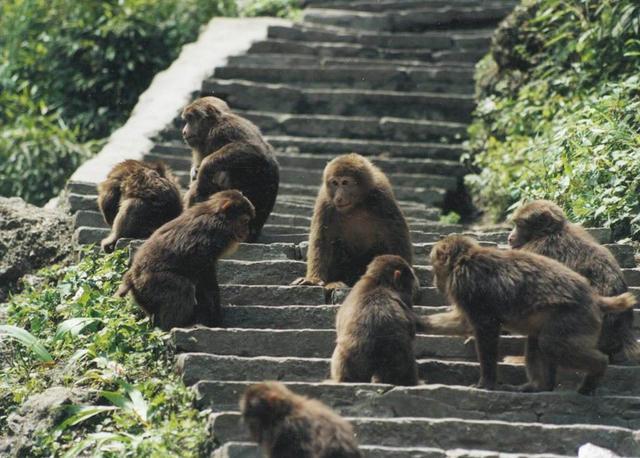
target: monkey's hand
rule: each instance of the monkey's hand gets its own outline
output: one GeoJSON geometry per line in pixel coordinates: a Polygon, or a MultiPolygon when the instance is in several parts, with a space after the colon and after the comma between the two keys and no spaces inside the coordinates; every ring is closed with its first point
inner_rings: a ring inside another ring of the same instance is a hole
{"type": "Polygon", "coordinates": [[[346,283],[339,281],[335,282],[331,282],[324,285],[325,288],[328,289],[336,289],[349,288],[349,287],[346,283]]]}
{"type": "Polygon", "coordinates": [[[118,239],[116,239],[112,237],[107,237],[101,241],[101,246],[104,252],[108,253],[112,253],[114,251],[117,240],[118,239]]]}
{"type": "Polygon", "coordinates": [[[305,277],[300,277],[290,283],[290,285],[305,286],[324,286],[324,282],[323,282],[319,280],[310,279],[305,277]]]}

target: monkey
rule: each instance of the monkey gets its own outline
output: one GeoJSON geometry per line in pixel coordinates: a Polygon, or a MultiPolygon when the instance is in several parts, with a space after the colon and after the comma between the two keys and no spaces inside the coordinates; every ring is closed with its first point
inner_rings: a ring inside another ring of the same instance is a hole
{"type": "Polygon", "coordinates": [[[353,153],[340,156],[330,161],[324,169],[322,184],[316,199],[310,230],[306,276],[292,281],[293,285],[319,285],[329,289],[352,286],[365,271],[370,261],[377,255],[390,254],[398,255],[412,265],[412,247],[408,226],[404,216],[398,205],[389,181],[382,171],[361,155],[353,153]]]}
{"type": "MultiPolygon", "coordinates": [[[[627,292],[628,288],[622,271],[612,253],[600,244],[580,226],[569,222],[561,208],[553,202],[545,200],[536,200],[522,206],[511,217],[514,227],[507,240],[513,249],[520,249],[553,258],[585,277],[601,296],[614,296],[627,292]]],[[[605,313],[598,348],[609,356],[610,362],[640,362],[640,348],[633,331],[633,309],[620,313],[605,313]]]]}
{"type": "Polygon", "coordinates": [[[382,255],[375,258],[369,265],[366,272],[354,286],[339,309],[336,320],[337,339],[331,362],[331,379],[335,382],[368,383],[385,383],[397,385],[413,386],[418,384],[418,372],[414,349],[414,342],[418,317],[413,309],[413,299],[419,287],[419,282],[413,270],[402,257],[394,255],[382,255]]]}
{"type": "Polygon", "coordinates": [[[192,149],[192,182],[185,196],[185,206],[189,207],[205,200],[211,195],[222,190],[236,189],[242,192],[252,203],[256,211],[256,216],[251,223],[248,242],[256,242],[275,204],[279,186],[279,166],[271,146],[263,137],[258,127],[248,120],[232,112],[224,101],[215,97],[201,97],[190,104],[183,110],[182,117],[185,122],[182,132],[184,140],[192,149]]]}
{"type": "Polygon", "coordinates": [[[482,246],[465,236],[453,235],[445,238],[435,244],[430,255],[434,273],[434,283],[462,312],[473,328],[480,369],[480,378],[476,386],[491,390],[496,389],[498,344],[502,327],[527,336],[525,356],[528,382],[521,386],[504,388],[527,392],[551,391],[556,387],[556,366],[562,366],[587,373],[577,391],[582,394],[593,394],[608,365],[608,357],[597,348],[603,312],[624,312],[636,303],[634,296],[629,292],[613,297],[599,296],[585,278],[557,261],[537,254],[519,250],[502,250],[482,246]]]}
{"type": "Polygon", "coordinates": [[[178,182],[168,167],[160,162],[145,162],[134,160],[126,160],[114,166],[107,176],[106,180],[98,184],[98,205],[105,221],[112,229],[110,235],[101,241],[101,248],[108,253],[112,253],[119,238],[147,238],[159,227],[181,214],[183,209],[178,182]]]}
{"type": "Polygon", "coordinates": [[[200,324],[207,326],[219,326],[222,322],[222,313],[216,271],[217,259],[233,252],[249,235],[249,225],[256,212],[253,206],[238,190],[220,191],[207,200],[184,211],[182,215],[159,228],[137,251],[130,268],[123,278],[122,283],[116,295],[122,298],[130,291],[138,305],[151,317],[152,323],[163,330],[200,324]]]}
{"type": "Polygon", "coordinates": [[[252,439],[258,443],[267,458],[362,458],[351,425],[328,407],[319,401],[295,394],[279,382],[269,381],[248,386],[240,401],[240,408],[243,421],[248,428],[252,439]]]}

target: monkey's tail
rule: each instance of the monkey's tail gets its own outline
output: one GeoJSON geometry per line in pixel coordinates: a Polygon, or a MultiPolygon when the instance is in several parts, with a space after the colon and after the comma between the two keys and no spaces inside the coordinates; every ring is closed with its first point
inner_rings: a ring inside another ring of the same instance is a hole
{"type": "Polygon", "coordinates": [[[132,284],[129,277],[128,273],[126,273],[123,278],[121,284],[119,288],[114,295],[116,297],[124,297],[131,290],[133,285],[132,284]]]}
{"type": "Polygon", "coordinates": [[[455,306],[452,310],[445,312],[418,318],[415,329],[419,332],[434,333],[438,334],[467,336],[473,333],[472,328],[464,314],[455,306]]]}
{"type": "Polygon", "coordinates": [[[620,295],[611,297],[600,297],[599,306],[602,311],[608,313],[620,313],[625,311],[633,307],[637,302],[635,297],[631,292],[627,292],[620,295]]]}

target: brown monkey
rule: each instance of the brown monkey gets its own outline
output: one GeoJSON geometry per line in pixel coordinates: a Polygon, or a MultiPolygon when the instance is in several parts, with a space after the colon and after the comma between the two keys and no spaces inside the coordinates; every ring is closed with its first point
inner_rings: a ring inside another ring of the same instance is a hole
{"type": "Polygon", "coordinates": [[[117,295],[122,297],[131,291],[135,300],[152,318],[152,322],[163,330],[199,324],[210,326],[220,325],[222,317],[216,271],[216,265],[218,258],[235,250],[249,235],[249,224],[255,213],[253,206],[238,190],[219,192],[209,199],[186,210],[182,215],[159,228],[140,248],[135,256],[131,267],[124,277],[117,295]]]}
{"type": "Polygon", "coordinates": [[[374,257],[383,254],[393,254],[403,257],[411,266],[412,262],[412,247],[407,223],[398,205],[387,177],[367,159],[357,154],[347,154],[333,159],[324,169],[323,182],[316,200],[310,231],[306,277],[295,280],[292,284],[305,285],[322,285],[328,288],[351,286],[358,280],[374,257]]]}
{"type": "Polygon", "coordinates": [[[279,167],[274,155],[272,147],[265,141],[258,127],[246,119],[233,113],[225,102],[215,97],[203,97],[193,102],[184,109],[182,116],[186,123],[182,131],[184,140],[192,149],[192,183],[185,197],[185,203],[188,207],[205,200],[214,193],[228,189],[238,189],[251,201],[256,210],[256,217],[251,223],[248,242],[256,241],[275,203],[279,185],[279,167]]]}
{"type": "Polygon", "coordinates": [[[106,179],[98,185],[98,204],[106,223],[113,227],[110,235],[101,241],[101,245],[105,252],[112,252],[118,239],[123,238],[147,238],[159,227],[178,216],[182,211],[182,205],[178,182],[169,169],[162,162],[143,162],[135,160],[126,160],[113,167],[106,179]]]}
{"type": "MultiPolygon", "coordinates": [[[[580,226],[569,222],[561,208],[551,201],[537,200],[522,206],[513,215],[514,228],[509,237],[509,243],[513,249],[520,249],[546,256],[557,260],[585,277],[601,296],[614,296],[627,292],[628,288],[621,269],[611,252],[599,244],[580,226]]],[[[620,313],[605,314],[603,321],[603,326],[598,348],[610,357],[610,361],[615,362],[629,361],[640,362],[640,349],[633,331],[633,309],[620,313]]]]}
{"type": "Polygon", "coordinates": [[[602,321],[602,312],[621,312],[632,307],[637,302],[631,293],[608,298],[598,295],[585,278],[555,260],[539,255],[519,250],[502,251],[495,248],[485,248],[469,238],[461,236],[449,236],[437,243],[432,250],[431,259],[434,270],[434,284],[462,311],[473,327],[481,374],[477,386],[488,389],[496,388],[498,344],[502,327],[528,336],[525,356],[529,382],[517,389],[524,391],[554,390],[556,366],[560,365],[587,373],[578,391],[582,394],[592,394],[607,368],[609,358],[597,348],[602,321]]]}
{"type": "Polygon", "coordinates": [[[417,316],[413,310],[413,298],[419,286],[419,282],[412,269],[403,258],[393,255],[383,255],[375,258],[369,265],[366,272],[355,285],[339,309],[336,320],[337,339],[331,362],[331,379],[336,382],[369,383],[385,383],[410,386],[418,384],[418,373],[414,350],[417,316]]]}
{"type": "Polygon", "coordinates": [[[240,401],[240,408],[244,422],[247,426],[254,441],[258,442],[266,458],[358,458],[362,456],[358,448],[351,425],[330,409],[319,401],[297,395],[278,382],[265,382],[252,385],[246,390],[240,401]]]}

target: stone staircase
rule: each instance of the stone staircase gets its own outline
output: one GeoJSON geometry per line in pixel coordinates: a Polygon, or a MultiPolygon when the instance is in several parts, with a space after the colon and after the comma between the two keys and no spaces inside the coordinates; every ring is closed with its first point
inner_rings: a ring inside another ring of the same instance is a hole
{"type": "MultiPolygon", "coordinates": [[[[479,371],[473,344],[455,336],[417,335],[416,352],[424,385],[410,388],[385,385],[324,383],[335,338],[334,321],[337,307],[348,291],[327,292],[318,287],[287,286],[293,279],[304,274],[308,229],[323,166],[337,154],[356,152],[370,156],[388,175],[411,227],[417,270],[422,286],[416,310],[425,315],[445,311],[446,301],[433,287],[428,255],[432,245],[443,234],[471,230],[465,226],[438,222],[443,209],[457,209],[465,169],[458,163],[473,105],[473,65],[488,49],[492,30],[514,5],[511,1],[469,0],[308,0],[302,23],[270,27],[267,40],[256,42],[246,54],[235,56],[202,84],[202,93],[225,98],[233,109],[255,122],[278,152],[282,181],[277,204],[258,244],[244,244],[233,256],[220,262],[219,273],[226,328],[174,329],[171,338],[178,354],[177,366],[186,384],[195,386],[199,407],[212,409],[210,431],[221,446],[213,455],[220,457],[254,457],[258,455],[239,421],[237,399],[249,383],[268,379],[285,381],[294,391],[320,399],[352,421],[366,457],[542,457],[575,456],[580,445],[591,442],[626,456],[640,456],[640,442],[634,430],[640,429],[640,369],[612,365],[597,397],[587,398],[573,393],[578,374],[561,373],[561,391],[541,394],[490,392],[467,387],[476,381],[479,371]]],[[[68,201],[76,222],[75,244],[97,243],[108,231],[97,209],[95,183],[69,182],[68,201]]],[[[146,159],[168,162],[186,187],[190,163],[189,150],[182,144],[178,120],[164,130],[146,159]]],[[[632,246],[611,243],[607,229],[591,229],[592,234],[611,249],[619,261],[634,292],[640,291],[640,270],[636,269],[632,246]]],[[[524,382],[524,367],[501,363],[499,376],[508,383],[524,382]]],[[[523,337],[505,336],[501,342],[502,356],[523,354],[523,337]]],[[[485,245],[505,245],[507,231],[475,231],[485,245]]],[[[135,249],[140,242],[121,242],[135,249]]]]}

